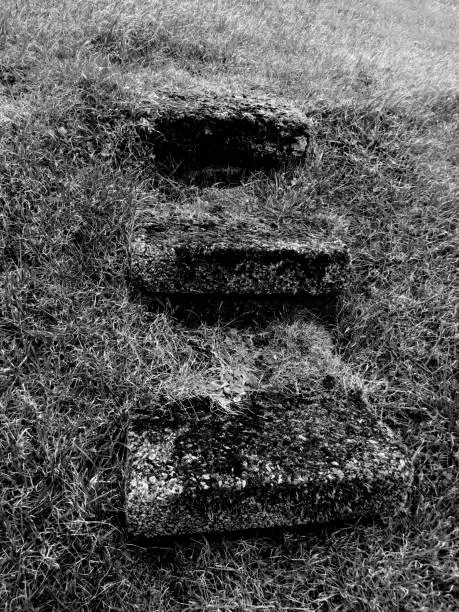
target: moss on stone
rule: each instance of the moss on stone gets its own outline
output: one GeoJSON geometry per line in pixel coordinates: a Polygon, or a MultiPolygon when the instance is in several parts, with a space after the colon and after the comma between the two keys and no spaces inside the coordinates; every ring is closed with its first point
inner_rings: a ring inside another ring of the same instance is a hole
{"type": "Polygon", "coordinates": [[[329,376],[322,381],[313,383],[308,391],[293,395],[258,392],[224,410],[208,397],[193,397],[181,402],[158,403],[145,413],[133,418],[129,434],[130,471],[127,483],[127,524],[133,534],[151,537],[166,535],[295,525],[372,516],[385,512],[395,512],[403,505],[412,474],[411,468],[396,437],[372,416],[359,394],[345,392],[339,383],[330,385],[329,376]]]}

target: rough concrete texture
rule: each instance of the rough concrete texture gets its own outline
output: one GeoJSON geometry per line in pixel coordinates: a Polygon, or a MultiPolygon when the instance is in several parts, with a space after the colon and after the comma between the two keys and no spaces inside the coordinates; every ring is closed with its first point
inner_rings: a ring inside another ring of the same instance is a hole
{"type": "Polygon", "coordinates": [[[373,417],[358,394],[345,392],[339,383],[327,376],[298,395],[268,392],[254,393],[224,409],[209,397],[194,397],[178,402],[160,402],[133,418],[128,436],[129,462],[126,497],[127,526],[132,535],[150,537],[310,524],[336,520],[347,520],[397,512],[404,503],[412,475],[411,467],[394,435],[373,417]]]}
{"type": "Polygon", "coordinates": [[[345,283],[350,271],[350,258],[346,247],[341,241],[300,232],[283,235],[249,222],[233,223],[222,218],[209,217],[204,221],[176,218],[152,220],[139,229],[134,238],[131,251],[131,280],[144,291],[155,294],[183,294],[320,296],[339,293],[345,283]]]}
{"type": "Polygon", "coordinates": [[[176,175],[197,171],[202,174],[219,170],[230,176],[255,170],[275,168],[292,161],[297,163],[304,159],[310,140],[310,123],[305,115],[287,103],[262,94],[258,95],[219,93],[213,91],[185,92],[181,93],[161,89],[146,97],[141,98],[134,107],[127,109],[128,117],[134,124],[140,146],[150,148],[156,165],[176,175]]]}

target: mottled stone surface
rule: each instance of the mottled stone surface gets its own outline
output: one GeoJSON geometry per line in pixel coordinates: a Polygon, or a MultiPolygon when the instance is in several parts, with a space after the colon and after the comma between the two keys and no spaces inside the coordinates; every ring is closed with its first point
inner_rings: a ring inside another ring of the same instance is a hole
{"type": "Polygon", "coordinates": [[[299,232],[284,235],[275,233],[255,224],[226,222],[223,218],[209,218],[205,221],[172,218],[164,220],[151,221],[139,229],[132,243],[131,256],[131,280],[144,291],[161,294],[276,295],[302,295],[319,296],[338,293],[347,279],[350,269],[349,254],[343,242],[299,232]]]}
{"type": "Polygon", "coordinates": [[[253,393],[224,409],[209,397],[194,397],[178,402],[158,403],[143,413],[133,417],[128,437],[129,463],[126,497],[127,526],[132,535],[148,537],[298,525],[375,516],[383,512],[397,512],[404,503],[412,475],[411,468],[396,437],[372,416],[357,393],[348,393],[326,377],[298,395],[268,392],[253,393]]]}
{"type": "Polygon", "coordinates": [[[162,89],[140,99],[134,107],[126,110],[136,129],[139,145],[151,151],[156,165],[177,175],[196,170],[202,173],[220,170],[230,176],[249,171],[274,168],[292,161],[297,163],[304,159],[310,140],[310,123],[306,116],[286,102],[264,95],[231,94],[208,91],[177,92],[162,89]]]}

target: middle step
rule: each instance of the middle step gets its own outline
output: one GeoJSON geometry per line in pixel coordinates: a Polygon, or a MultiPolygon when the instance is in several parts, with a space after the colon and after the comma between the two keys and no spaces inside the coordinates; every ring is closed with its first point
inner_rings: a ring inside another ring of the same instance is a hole
{"type": "Polygon", "coordinates": [[[131,280],[144,291],[154,294],[183,295],[198,294],[273,296],[277,295],[321,297],[339,293],[347,282],[350,270],[349,252],[343,242],[322,232],[313,232],[300,226],[279,228],[265,222],[262,218],[245,214],[243,219],[226,210],[223,214],[206,213],[200,216],[189,213],[158,214],[156,210],[142,210],[132,244],[131,280]]]}

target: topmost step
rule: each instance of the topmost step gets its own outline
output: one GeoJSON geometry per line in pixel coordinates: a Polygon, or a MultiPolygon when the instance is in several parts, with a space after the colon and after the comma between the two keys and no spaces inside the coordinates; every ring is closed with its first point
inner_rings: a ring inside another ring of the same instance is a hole
{"type": "Polygon", "coordinates": [[[310,139],[309,130],[311,124],[304,114],[287,103],[265,95],[221,94],[206,91],[177,93],[162,89],[143,99],[128,113],[133,117],[140,145],[151,147],[158,168],[179,177],[216,177],[220,180],[227,178],[231,180],[249,171],[273,169],[292,161],[297,163],[303,159],[307,151],[310,139]]]}

